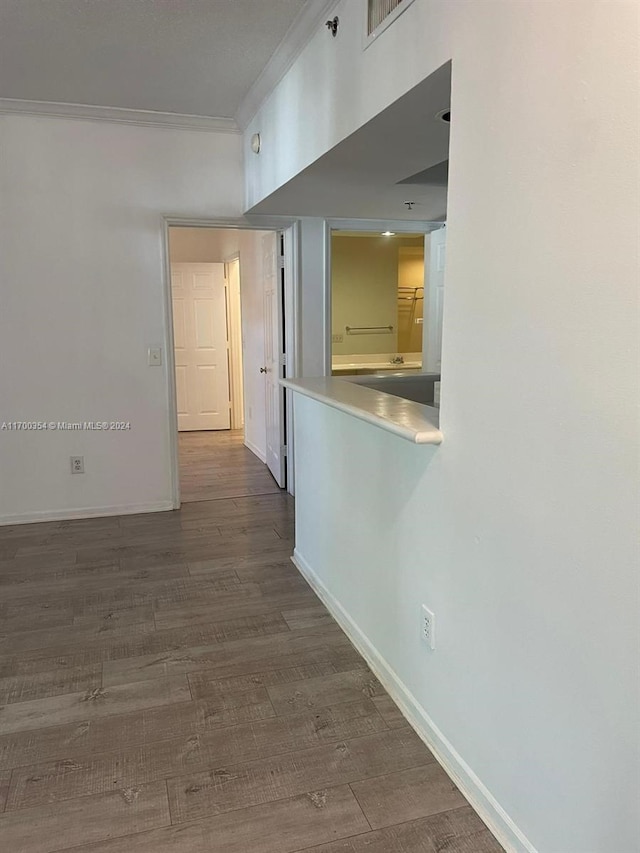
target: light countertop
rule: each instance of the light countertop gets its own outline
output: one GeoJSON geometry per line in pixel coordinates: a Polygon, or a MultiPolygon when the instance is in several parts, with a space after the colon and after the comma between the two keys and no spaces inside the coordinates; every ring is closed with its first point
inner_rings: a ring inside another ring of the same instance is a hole
{"type": "Polygon", "coordinates": [[[315,377],[317,378],[281,380],[281,384],[287,388],[394,434],[404,439],[417,444],[440,444],[444,438],[439,428],[439,413],[438,409],[366,387],[335,377],[315,377]]]}
{"type": "Polygon", "coordinates": [[[337,363],[332,363],[332,372],[336,373],[367,369],[368,370],[373,369],[381,371],[391,370],[412,369],[421,369],[422,363],[418,361],[406,361],[399,363],[373,361],[371,362],[359,362],[337,363]]]}

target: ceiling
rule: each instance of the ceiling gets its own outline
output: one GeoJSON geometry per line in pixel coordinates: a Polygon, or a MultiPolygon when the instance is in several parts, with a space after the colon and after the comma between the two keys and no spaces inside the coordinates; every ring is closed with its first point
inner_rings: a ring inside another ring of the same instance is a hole
{"type": "Polygon", "coordinates": [[[57,102],[230,118],[235,116],[242,101],[292,24],[308,0],[105,0],[0,0],[0,98],[57,102]]]}
{"type": "Polygon", "coordinates": [[[447,63],[366,124],[253,208],[249,213],[258,214],[399,220],[443,220],[446,216],[449,139],[449,125],[436,118],[437,113],[450,106],[451,64],[447,63]],[[405,201],[413,202],[413,210],[406,208],[405,201]]]}

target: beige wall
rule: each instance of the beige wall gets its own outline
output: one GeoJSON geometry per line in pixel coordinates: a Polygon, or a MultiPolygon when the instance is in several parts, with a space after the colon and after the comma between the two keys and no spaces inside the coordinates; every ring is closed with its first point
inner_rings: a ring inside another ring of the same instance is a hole
{"type": "Polygon", "coordinates": [[[169,231],[170,260],[175,263],[215,263],[222,262],[238,250],[239,242],[239,231],[230,229],[218,229],[191,227],[171,227],[169,231]]]}
{"type": "MultiPolygon", "coordinates": [[[[414,351],[421,351],[421,327],[416,325],[415,348],[411,350],[400,347],[398,336],[399,325],[398,288],[401,274],[403,282],[415,279],[415,255],[403,255],[401,266],[399,252],[420,250],[423,238],[407,237],[384,237],[380,235],[346,235],[332,234],[332,335],[343,335],[342,343],[332,343],[332,353],[336,355],[414,351]],[[393,333],[347,335],[345,326],[393,326],[393,333]]],[[[404,306],[401,310],[403,316],[402,327],[407,327],[406,316],[409,312],[404,306]]],[[[410,339],[405,329],[403,342],[408,343],[410,339]]]]}
{"type": "Polygon", "coordinates": [[[410,246],[400,245],[398,252],[398,303],[397,307],[398,327],[398,340],[397,345],[399,353],[421,352],[423,324],[416,322],[423,319],[424,293],[424,244],[417,246],[410,246]]]}

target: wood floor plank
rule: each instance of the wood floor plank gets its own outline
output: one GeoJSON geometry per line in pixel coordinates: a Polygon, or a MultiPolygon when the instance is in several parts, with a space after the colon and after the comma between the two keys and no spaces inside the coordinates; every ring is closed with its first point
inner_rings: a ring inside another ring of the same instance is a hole
{"type": "MultiPolygon", "coordinates": [[[[246,581],[256,580],[256,572],[253,577],[248,577],[247,572],[256,569],[258,574],[261,574],[261,569],[266,566],[280,566],[284,563],[290,563],[290,558],[293,548],[289,547],[284,548],[279,539],[273,550],[258,549],[253,553],[208,559],[192,560],[188,561],[189,575],[194,576],[205,575],[227,569],[236,571],[241,580],[246,581]]],[[[292,573],[287,573],[288,577],[293,577],[292,573]]]]}
{"type": "MultiPolygon", "coordinates": [[[[228,537],[236,535],[250,535],[256,531],[269,531],[274,532],[278,526],[282,526],[286,523],[281,514],[268,511],[261,511],[248,516],[244,515],[240,518],[234,518],[217,519],[218,530],[222,537],[228,537]]],[[[185,521],[182,529],[202,529],[203,521],[185,521]]],[[[205,524],[212,523],[207,519],[205,524]]]]}
{"type": "Polygon", "coordinates": [[[274,535],[262,536],[259,541],[251,540],[232,540],[220,537],[216,540],[210,538],[194,543],[177,546],[170,550],[160,551],[149,551],[138,548],[133,548],[119,557],[123,569],[136,569],[147,568],[154,569],[160,566],[175,563],[193,563],[212,559],[239,558],[257,550],[263,555],[291,555],[293,546],[273,533],[274,535]]]}
{"type": "MultiPolygon", "coordinates": [[[[41,650],[50,653],[50,649],[61,650],[68,648],[87,648],[92,643],[107,643],[111,638],[107,636],[101,636],[94,627],[88,628],[75,625],[38,630],[24,631],[0,637],[0,654],[4,656],[15,654],[28,656],[29,651],[37,653],[41,650]]],[[[134,623],[126,626],[126,635],[123,631],[122,638],[133,643],[154,632],[153,621],[145,623],[134,623]]]]}
{"type": "MultiPolygon", "coordinates": [[[[247,618],[255,617],[272,612],[279,612],[288,607],[303,607],[313,602],[314,594],[311,590],[295,590],[281,595],[251,597],[244,598],[231,593],[226,603],[221,595],[221,602],[206,601],[182,603],[181,607],[175,606],[170,609],[158,609],[155,614],[155,619],[158,630],[173,629],[211,620],[247,618]]],[[[289,623],[283,615],[283,620],[289,628],[289,623]]]]}
{"type": "Polygon", "coordinates": [[[80,563],[75,559],[75,551],[70,553],[70,560],[62,564],[54,563],[50,565],[34,566],[34,558],[23,557],[19,563],[17,559],[12,561],[14,567],[12,571],[5,569],[0,577],[0,589],[4,593],[6,587],[20,586],[31,583],[46,584],[53,584],[65,579],[69,581],[84,579],[101,578],[105,573],[116,572],[120,569],[119,561],[113,557],[96,558],[80,563]]]}
{"type": "Polygon", "coordinates": [[[55,523],[54,531],[63,531],[67,530],[80,531],[90,530],[95,531],[116,528],[120,527],[120,520],[118,516],[107,516],[103,517],[96,517],[80,519],[73,519],[65,520],[55,523]]]}
{"type": "Polygon", "coordinates": [[[173,823],[179,823],[297,795],[310,789],[339,785],[423,764],[430,753],[412,730],[396,730],[383,732],[239,765],[218,765],[208,771],[168,780],[167,784],[173,823]]]}
{"type": "Polygon", "coordinates": [[[90,564],[99,559],[101,554],[105,554],[107,559],[118,560],[123,569],[137,571],[142,569],[157,570],[162,567],[182,565],[187,562],[187,551],[185,547],[178,546],[171,548],[162,549],[131,545],[123,545],[105,549],[101,547],[95,548],[89,548],[78,551],[78,562],[90,564]]]}
{"type": "Polygon", "coordinates": [[[52,522],[42,522],[30,524],[18,524],[2,526],[0,529],[0,541],[12,541],[15,539],[29,538],[38,539],[45,538],[56,530],[60,529],[61,521],[54,521],[52,522]]]}
{"type": "MultiPolygon", "coordinates": [[[[220,765],[257,760],[382,731],[386,728],[372,705],[364,701],[325,709],[320,713],[307,713],[263,720],[151,743],[134,748],[122,749],[20,767],[14,770],[6,809],[13,810],[105,792],[116,786],[122,788],[145,784],[161,779],[204,771],[220,765]]],[[[228,697],[228,703],[233,699],[238,707],[266,701],[264,690],[255,689],[242,696],[228,697]]]]}
{"type": "Polygon", "coordinates": [[[186,604],[196,604],[203,603],[221,606],[231,605],[251,599],[261,599],[262,595],[259,585],[255,583],[241,583],[236,579],[234,583],[223,586],[214,582],[206,583],[210,580],[206,578],[200,581],[193,580],[194,595],[178,599],[174,598],[156,598],[156,607],[158,614],[162,614],[177,610],[186,604]]]}
{"type": "Polygon", "coordinates": [[[342,840],[309,848],[301,848],[296,853],[356,853],[446,853],[504,853],[503,849],[493,837],[486,827],[469,806],[460,809],[366,833],[342,840]]]}
{"type": "Polygon", "coordinates": [[[311,606],[299,608],[283,610],[282,615],[289,626],[292,630],[303,629],[314,627],[322,627],[330,624],[334,621],[333,618],[323,605],[317,603],[317,598],[313,595],[315,600],[311,606]]]}
{"type": "Polygon", "coordinates": [[[27,556],[17,556],[13,558],[0,561],[0,585],[13,582],[15,577],[19,577],[28,574],[53,571],[69,566],[73,566],[76,562],[76,551],[61,550],[57,551],[47,549],[44,553],[27,556]]]}
{"type": "Polygon", "coordinates": [[[196,578],[190,577],[173,584],[159,587],[157,591],[153,591],[152,600],[157,610],[169,609],[171,607],[176,607],[185,602],[200,602],[206,600],[217,603],[219,594],[223,593],[236,592],[241,599],[243,584],[234,571],[225,571],[218,573],[196,578]]]}
{"type": "Polygon", "coordinates": [[[206,432],[180,432],[179,447],[181,498],[184,503],[203,500],[215,500],[255,493],[282,493],[266,466],[245,447],[242,431],[226,431],[224,437],[206,432]]]}
{"type": "Polygon", "coordinates": [[[407,720],[392,699],[386,693],[384,695],[373,697],[372,700],[378,711],[387,724],[391,728],[399,728],[408,726],[409,724],[407,720]]]}
{"type": "Polygon", "coordinates": [[[275,716],[271,703],[264,700],[251,704],[252,695],[245,691],[236,698],[227,696],[223,699],[193,701],[164,705],[120,715],[111,715],[59,726],[0,735],[0,770],[55,761],[74,760],[81,762],[86,755],[103,753],[113,749],[115,744],[123,750],[171,739],[179,733],[187,737],[275,716]]]}
{"type": "Polygon", "coordinates": [[[181,507],[180,517],[183,522],[199,518],[214,518],[239,519],[253,514],[264,513],[279,513],[293,517],[295,510],[294,502],[290,495],[280,492],[263,496],[248,496],[244,498],[235,498],[231,500],[223,500],[191,502],[181,507]]]}
{"type": "Polygon", "coordinates": [[[165,783],[160,782],[152,785],[115,791],[94,797],[88,797],[15,812],[6,812],[0,816],[0,839],[4,850],[14,853],[50,853],[109,838],[121,838],[126,835],[168,825],[170,821],[165,783]]]}
{"type": "MultiPolygon", "coordinates": [[[[297,571],[293,576],[285,579],[272,578],[268,579],[264,578],[257,582],[263,596],[280,595],[293,591],[302,591],[307,592],[312,590],[308,583],[297,571]]],[[[314,599],[316,606],[321,606],[318,601],[317,596],[314,599]]]]}
{"type": "Polygon", "coordinates": [[[78,601],[93,601],[106,600],[114,596],[123,596],[127,594],[147,596],[148,592],[162,585],[168,585],[189,579],[187,563],[163,568],[159,571],[123,571],[118,564],[98,575],[88,574],[65,580],[28,581],[22,584],[5,587],[1,590],[2,599],[9,608],[35,606],[47,602],[56,607],[66,604],[73,605],[78,601]]]}
{"type": "Polygon", "coordinates": [[[386,775],[373,780],[367,780],[351,784],[352,789],[372,828],[376,829],[395,824],[409,821],[446,811],[459,808],[467,804],[465,799],[452,781],[437,762],[432,761],[424,766],[386,775]]]}
{"type": "Polygon", "coordinates": [[[73,608],[67,603],[51,603],[39,601],[27,605],[19,603],[4,604],[0,612],[0,621],[1,631],[3,635],[9,634],[18,631],[58,627],[72,624],[73,618],[73,608]]]}
{"type": "MultiPolygon", "coordinates": [[[[266,579],[279,580],[288,580],[294,577],[299,573],[288,556],[283,559],[268,562],[256,560],[254,561],[245,560],[242,565],[238,565],[235,570],[237,575],[241,582],[253,582],[266,579]]],[[[190,574],[197,574],[192,569],[190,565],[190,574]]]]}
{"type": "Polygon", "coordinates": [[[233,502],[238,510],[245,511],[260,509],[270,509],[280,506],[284,506],[293,507],[293,502],[288,495],[281,493],[275,497],[270,495],[262,496],[244,496],[236,498],[233,502]]]}
{"type": "MultiPolygon", "coordinates": [[[[216,739],[210,734],[193,734],[155,742],[142,746],[44,763],[14,769],[6,810],[13,810],[107,792],[116,787],[123,789],[149,783],[169,777],[202,770],[216,764],[216,748],[226,741],[226,728],[224,737],[216,739]]],[[[225,706],[234,708],[268,704],[265,691],[259,688],[243,695],[227,696],[225,706]]]]}
{"type": "Polygon", "coordinates": [[[215,498],[211,497],[212,492],[211,488],[199,488],[193,485],[190,496],[193,501],[199,501],[217,499],[233,499],[244,494],[259,495],[274,493],[281,491],[275,482],[268,482],[264,485],[248,486],[243,482],[236,485],[215,485],[215,498]]]}
{"type": "MultiPolygon", "coordinates": [[[[338,838],[350,836],[367,830],[367,823],[347,785],[319,791],[312,791],[296,797],[228,813],[193,823],[174,826],[128,836],[126,840],[126,850],[130,853],[253,853],[291,853],[338,838]]],[[[73,853],[122,853],[122,839],[81,846],[73,853]]]]}
{"type": "Polygon", "coordinates": [[[90,638],[84,637],[83,647],[78,650],[78,643],[71,641],[67,644],[53,648],[38,648],[0,657],[0,677],[45,671],[52,668],[84,666],[131,657],[150,655],[163,655],[170,651],[184,653],[190,648],[237,639],[260,637],[282,633],[289,634],[290,630],[279,611],[258,616],[238,618],[220,622],[202,623],[161,631],[148,631],[147,626],[129,626],[114,637],[107,635],[94,635],[90,638]]]}
{"type": "Polygon", "coordinates": [[[4,562],[14,558],[16,556],[19,546],[8,542],[4,542],[0,539],[0,562],[4,562]]]}
{"type": "MultiPolygon", "coordinates": [[[[204,594],[212,594],[217,590],[226,590],[238,586],[241,582],[235,572],[229,570],[197,578],[186,576],[164,579],[146,578],[143,583],[138,582],[134,587],[107,587],[103,589],[64,593],[51,599],[52,606],[71,608],[74,616],[103,616],[114,610],[129,609],[146,605],[156,605],[168,602],[186,601],[199,598],[204,594]]],[[[34,604],[37,605],[38,597],[32,600],[28,599],[15,606],[33,609],[34,604]]]]}
{"type": "Polygon", "coordinates": [[[98,665],[50,670],[30,675],[20,675],[0,679],[0,704],[8,704],[46,698],[68,693],[92,690],[100,686],[102,682],[102,666],[98,665]]]}
{"type": "Polygon", "coordinates": [[[211,671],[217,677],[242,676],[272,669],[291,667],[328,659],[329,648],[351,648],[344,634],[337,627],[318,633],[296,633],[288,630],[212,644],[203,645],[146,655],[125,657],[104,662],[102,682],[106,685],[140,681],[170,675],[177,675],[204,670],[211,671]]]}
{"type": "Polygon", "coordinates": [[[102,592],[111,588],[138,590],[141,586],[141,582],[166,581],[173,578],[187,577],[189,573],[186,561],[168,565],[129,569],[125,571],[117,564],[112,564],[98,572],[85,572],[77,576],[44,579],[33,577],[2,587],[2,600],[7,601],[22,601],[29,599],[68,595],[77,595],[102,592]]]}
{"type": "Polygon", "coordinates": [[[270,687],[294,683],[304,680],[356,670],[364,672],[371,676],[364,662],[353,648],[348,646],[339,649],[323,648],[323,654],[315,654],[316,660],[311,662],[310,657],[305,657],[299,665],[288,667],[268,668],[245,675],[227,676],[220,678],[218,674],[205,670],[187,674],[194,699],[211,698],[228,690],[247,689],[252,686],[270,687]]]}
{"type": "Polygon", "coordinates": [[[0,771],[0,814],[4,811],[9,791],[9,787],[12,774],[12,770],[0,771]]]}
{"type": "Polygon", "coordinates": [[[43,542],[30,543],[19,548],[16,556],[29,556],[47,553],[51,550],[76,550],[84,543],[88,542],[94,545],[98,543],[106,543],[121,538],[122,532],[117,524],[108,529],[86,528],[69,528],[55,532],[43,542]]]}
{"type": "Polygon", "coordinates": [[[18,703],[0,707],[0,731],[8,733],[89,720],[112,714],[121,714],[129,711],[188,700],[191,696],[186,677],[175,676],[136,684],[119,685],[18,703]]]}
{"type": "Polygon", "coordinates": [[[301,710],[305,708],[317,708],[332,704],[355,700],[363,696],[369,698],[383,694],[384,690],[372,673],[364,668],[350,671],[335,673],[285,684],[268,686],[269,695],[277,713],[289,713],[294,710],[301,710]]]}
{"type": "Polygon", "coordinates": [[[145,625],[151,630],[155,625],[153,604],[149,603],[123,608],[111,608],[101,613],[87,613],[73,617],[73,627],[84,630],[92,634],[113,634],[117,632],[123,627],[134,625],[145,625]]]}

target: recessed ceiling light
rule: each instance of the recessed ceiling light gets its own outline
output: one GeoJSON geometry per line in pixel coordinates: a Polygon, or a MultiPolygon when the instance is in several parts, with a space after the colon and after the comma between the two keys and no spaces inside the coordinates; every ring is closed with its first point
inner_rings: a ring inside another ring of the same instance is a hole
{"type": "Polygon", "coordinates": [[[387,231],[383,232],[382,231],[382,236],[395,236],[395,232],[387,231]]]}
{"type": "Polygon", "coordinates": [[[435,118],[443,123],[450,124],[450,107],[440,111],[436,113],[435,118]]]}

